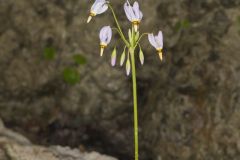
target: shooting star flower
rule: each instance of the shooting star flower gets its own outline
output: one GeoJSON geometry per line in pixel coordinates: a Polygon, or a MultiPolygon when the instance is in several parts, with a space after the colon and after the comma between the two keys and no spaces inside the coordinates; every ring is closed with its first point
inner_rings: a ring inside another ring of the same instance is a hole
{"type": "Polygon", "coordinates": [[[163,58],[162,48],[163,50],[163,36],[162,31],[159,31],[158,35],[156,36],[155,36],[151,33],[152,34],[148,34],[148,38],[151,45],[156,48],[157,51],[159,55],[161,62],[163,58]]]}
{"type": "Polygon", "coordinates": [[[105,49],[110,42],[112,37],[112,30],[110,26],[104,26],[100,31],[99,37],[100,39],[100,56],[102,56],[104,51],[104,47],[105,49]]]}
{"type": "Polygon", "coordinates": [[[108,5],[106,0],[96,0],[92,6],[90,12],[89,16],[87,20],[87,23],[89,23],[93,17],[99,14],[101,14],[105,12],[108,8],[108,5]]]}
{"type": "Polygon", "coordinates": [[[134,27],[135,32],[139,31],[138,30],[139,25],[143,17],[143,13],[140,11],[138,2],[135,1],[133,5],[134,6],[131,6],[128,0],[127,1],[126,3],[125,1],[124,8],[127,18],[130,20],[128,21],[131,21],[134,27]]]}

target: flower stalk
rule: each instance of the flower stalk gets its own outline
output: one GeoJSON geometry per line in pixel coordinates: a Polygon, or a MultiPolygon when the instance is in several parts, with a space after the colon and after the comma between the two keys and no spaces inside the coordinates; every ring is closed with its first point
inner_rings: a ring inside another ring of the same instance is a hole
{"type": "MultiPolygon", "coordinates": [[[[139,28],[140,22],[142,21],[143,15],[140,9],[138,2],[136,1],[131,5],[128,0],[125,3],[123,7],[128,20],[131,22],[132,26],[128,31],[128,38],[127,40],[120,25],[114,10],[109,2],[105,0],[95,0],[95,2],[91,8],[88,20],[86,21],[89,23],[93,17],[106,11],[109,7],[113,16],[113,17],[116,24],[116,28],[108,26],[104,26],[100,31],[99,37],[100,39],[100,55],[102,56],[105,48],[107,47],[111,40],[112,36],[112,29],[116,30],[120,37],[123,42],[124,42],[125,46],[120,58],[120,66],[123,66],[124,62],[126,66],[126,73],[128,77],[131,71],[132,79],[133,102],[133,106],[134,134],[134,142],[135,160],[139,160],[138,132],[138,102],[137,93],[136,66],[135,59],[136,49],[139,45],[139,59],[142,66],[144,62],[144,55],[142,49],[140,45],[140,40],[147,34],[150,43],[156,50],[159,55],[161,62],[163,58],[162,50],[163,48],[163,36],[161,30],[156,37],[151,33],[144,33],[140,35],[139,28]],[[125,57],[127,53],[127,58],[125,57]]],[[[115,46],[111,56],[111,65],[115,67],[117,56],[117,51],[115,46]]]]}
{"type": "Polygon", "coordinates": [[[134,119],[134,144],[135,156],[135,160],[138,160],[139,153],[138,152],[138,108],[137,103],[138,105],[137,100],[137,88],[136,73],[135,56],[134,54],[135,50],[134,48],[130,48],[130,52],[132,69],[132,78],[133,94],[133,103],[134,119]]]}

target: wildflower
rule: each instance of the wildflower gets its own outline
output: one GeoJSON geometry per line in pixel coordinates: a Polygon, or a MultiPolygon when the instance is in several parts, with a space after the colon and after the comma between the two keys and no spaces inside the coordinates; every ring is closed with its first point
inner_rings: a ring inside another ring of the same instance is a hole
{"type": "Polygon", "coordinates": [[[163,46],[163,36],[162,31],[159,31],[158,35],[156,36],[155,36],[152,34],[148,34],[148,37],[149,41],[153,47],[155,47],[159,55],[161,62],[163,58],[162,52],[163,46]]]}
{"type": "Polygon", "coordinates": [[[110,42],[112,37],[112,30],[110,26],[104,26],[100,31],[99,37],[100,39],[100,55],[102,56],[104,51],[104,47],[105,49],[110,42]]]}
{"type": "Polygon", "coordinates": [[[125,1],[124,8],[127,18],[130,20],[128,21],[131,21],[134,27],[135,32],[139,31],[138,30],[139,25],[143,17],[143,15],[139,8],[139,6],[138,2],[135,1],[133,5],[134,6],[131,6],[128,0],[127,1],[126,3],[125,1]]]}
{"type": "Polygon", "coordinates": [[[92,17],[96,16],[96,15],[104,13],[108,8],[108,5],[106,0],[96,0],[92,6],[90,12],[87,22],[88,23],[91,21],[92,17]]]}

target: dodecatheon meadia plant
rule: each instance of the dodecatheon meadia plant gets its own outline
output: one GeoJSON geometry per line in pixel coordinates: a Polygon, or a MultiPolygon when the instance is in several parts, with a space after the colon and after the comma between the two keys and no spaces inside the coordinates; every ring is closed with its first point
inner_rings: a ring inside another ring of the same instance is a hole
{"type": "MultiPolygon", "coordinates": [[[[134,119],[134,142],[135,156],[135,160],[138,160],[138,118],[137,95],[137,89],[136,72],[135,57],[137,53],[141,64],[144,65],[144,55],[140,43],[141,39],[148,34],[148,39],[151,45],[156,49],[161,61],[163,60],[163,56],[162,52],[163,48],[163,36],[162,31],[159,31],[158,35],[154,37],[153,33],[144,33],[140,34],[139,29],[140,22],[142,21],[143,15],[142,10],[141,12],[139,4],[136,0],[132,6],[128,0],[123,4],[123,9],[125,12],[127,19],[132,23],[128,30],[128,33],[125,35],[119,23],[118,19],[110,2],[105,0],[95,0],[90,10],[90,13],[87,22],[89,23],[93,17],[99,14],[106,12],[109,8],[113,16],[113,18],[116,24],[116,27],[105,26],[101,29],[99,34],[100,42],[100,56],[102,56],[105,48],[107,47],[111,40],[112,36],[112,31],[115,30],[119,35],[124,45],[123,51],[120,56],[120,66],[123,66],[125,62],[125,67],[127,76],[132,75],[133,97],[133,107],[134,111],[133,115],[134,119]]],[[[116,65],[117,55],[117,47],[115,46],[112,52],[111,57],[111,65],[114,66],[116,65]]]]}

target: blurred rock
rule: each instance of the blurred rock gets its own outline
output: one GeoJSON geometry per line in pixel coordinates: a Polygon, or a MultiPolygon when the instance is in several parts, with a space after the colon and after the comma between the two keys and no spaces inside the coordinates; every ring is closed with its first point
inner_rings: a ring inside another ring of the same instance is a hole
{"type": "MultiPolygon", "coordinates": [[[[106,50],[103,58],[99,58],[98,37],[99,29],[104,25],[115,25],[110,12],[95,17],[90,24],[86,24],[86,18],[91,4],[86,0],[73,0],[69,1],[57,0],[20,0],[0,0],[0,76],[0,115],[7,126],[23,134],[35,143],[47,145],[66,145],[72,147],[77,147],[81,144],[85,145],[87,150],[96,150],[102,153],[113,155],[121,160],[126,159],[132,159],[133,153],[131,78],[125,77],[124,68],[110,66],[110,53],[113,45],[106,50]],[[63,81],[62,72],[67,67],[75,67],[80,73],[80,82],[74,86],[67,84],[63,81]],[[53,61],[44,59],[43,52],[46,47],[52,47],[56,49],[56,57],[53,61]],[[87,60],[87,64],[83,66],[76,66],[71,58],[75,54],[83,54],[87,60]]],[[[239,104],[240,94],[240,76],[239,53],[240,47],[239,0],[177,0],[146,0],[139,0],[144,16],[140,29],[144,32],[157,32],[160,28],[164,34],[164,62],[160,63],[157,55],[145,38],[142,43],[142,47],[145,54],[145,63],[144,68],[137,64],[138,77],[140,146],[140,157],[144,160],[155,160],[159,159],[168,160],[185,160],[240,159],[240,130],[239,126],[240,116],[239,104]]],[[[122,9],[117,10],[120,21],[125,31],[130,25],[122,9]]],[[[123,1],[113,1],[113,7],[122,8],[123,1]]],[[[121,52],[122,45],[117,49],[121,52]]],[[[113,34],[115,38],[118,38],[117,34],[113,34]]]]}
{"type": "Polygon", "coordinates": [[[3,123],[1,121],[0,138],[0,159],[3,160],[57,160],[117,160],[114,158],[110,157],[94,152],[86,153],[88,152],[82,152],[78,149],[72,149],[68,147],[54,146],[48,148],[31,144],[25,137],[4,127],[3,123]]]}

